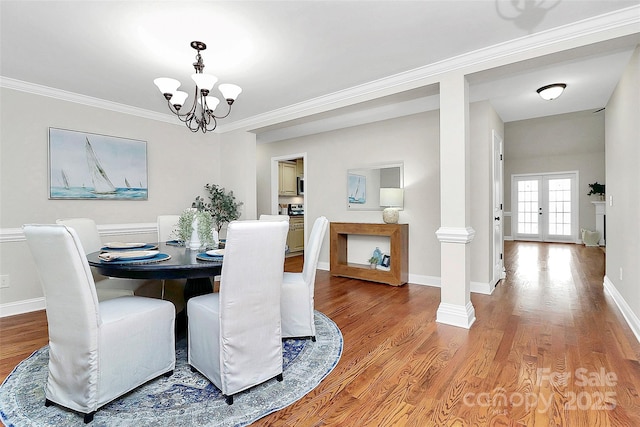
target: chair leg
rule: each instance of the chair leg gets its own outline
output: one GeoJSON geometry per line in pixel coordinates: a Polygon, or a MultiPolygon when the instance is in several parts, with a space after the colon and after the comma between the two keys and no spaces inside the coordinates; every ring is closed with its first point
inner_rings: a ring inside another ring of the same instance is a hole
{"type": "Polygon", "coordinates": [[[278,375],[277,374],[276,378],[278,382],[282,382],[283,380],[283,375],[282,373],[278,375]]]}
{"type": "Polygon", "coordinates": [[[228,405],[233,405],[233,395],[227,395],[229,396],[225,396],[225,400],[228,405]]]}
{"type": "Polygon", "coordinates": [[[84,417],[84,423],[87,424],[93,421],[96,411],[93,411],[93,412],[85,414],[84,417]]]}
{"type": "Polygon", "coordinates": [[[312,342],[316,342],[316,337],[314,336],[311,337],[312,342]]]}
{"type": "Polygon", "coordinates": [[[48,407],[52,405],[54,403],[48,399],[45,399],[45,407],[48,407]]]}

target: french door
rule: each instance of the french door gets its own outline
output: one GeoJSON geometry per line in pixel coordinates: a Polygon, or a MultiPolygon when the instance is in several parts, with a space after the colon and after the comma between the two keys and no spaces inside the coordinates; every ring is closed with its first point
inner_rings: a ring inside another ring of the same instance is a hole
{"type": "Polygon", "coordinates": [[[577,172],[530,175],[512,175],[512,214],[514,218],[512,224],[512,234],[516,240],[552,241],[559,242],[576,242],[578,235],[578,217],[577,172]]]}

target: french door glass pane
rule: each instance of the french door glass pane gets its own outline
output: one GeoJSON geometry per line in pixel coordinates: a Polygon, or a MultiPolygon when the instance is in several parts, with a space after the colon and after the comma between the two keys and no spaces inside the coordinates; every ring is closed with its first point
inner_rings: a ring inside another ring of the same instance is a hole
{"type": "Polygon", "coordinates": [[[518,222],[517,226],[519,234],[538,234],[538,205],[538,180],[520,180],[517,187],[518,195],[517,199],[518,201],[518,222]]]}
{"type": "Polygon", "coordinates": [[[561,179],[548,179],[548,231],[550,235],[570,236],[572,234],[571,213],[571,186],[572,180],[569,178],[561,179]]]}

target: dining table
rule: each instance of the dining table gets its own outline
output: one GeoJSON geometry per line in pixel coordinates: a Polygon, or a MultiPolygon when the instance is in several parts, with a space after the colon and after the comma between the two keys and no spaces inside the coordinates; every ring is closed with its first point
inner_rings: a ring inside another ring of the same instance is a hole
{"type": "MultiPolygon", "coordinates": [[[[102,275],[112,277],[136,279],[186,279],[184,294],[185,301],[194,296],[213,292],[212,277],[221,275],[222,266],[222,258],[207,257],[205,250],[193,250],[183,246],[165,242],[147,243],[146,246],[158,251],[158,256],[140,259],[119,259],[107,260],[103,259],[105,252],[116,255],[120,250],[105,248],[87,255],[89,265],[102,275]]],[[[130,248],[134,250],[139,248],[130,248]]]]}

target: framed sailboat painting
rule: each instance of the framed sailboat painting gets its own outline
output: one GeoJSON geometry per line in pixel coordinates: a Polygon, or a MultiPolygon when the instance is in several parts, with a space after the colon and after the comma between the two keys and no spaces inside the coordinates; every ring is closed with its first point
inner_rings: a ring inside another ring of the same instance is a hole
{"type": "Polygon", "coordinates": [[[113,200],[148,200],[147,169],[147,143],[143,141],[83,132],[54,128],[49,128],[49,199],[113,200]]]}

